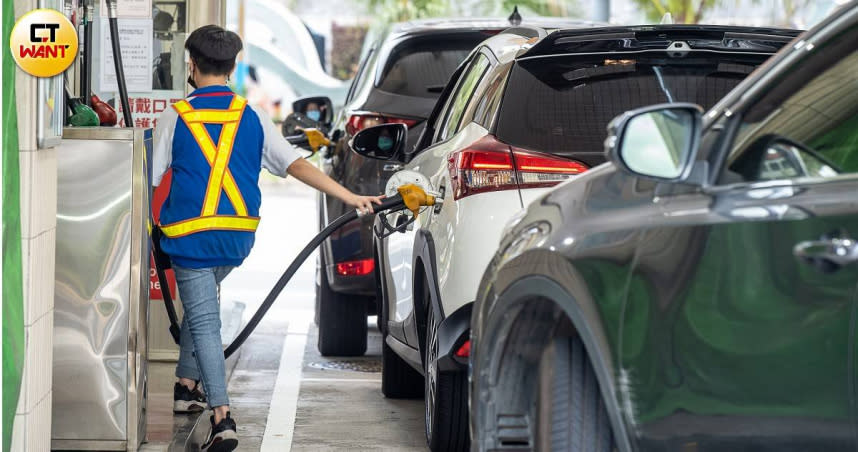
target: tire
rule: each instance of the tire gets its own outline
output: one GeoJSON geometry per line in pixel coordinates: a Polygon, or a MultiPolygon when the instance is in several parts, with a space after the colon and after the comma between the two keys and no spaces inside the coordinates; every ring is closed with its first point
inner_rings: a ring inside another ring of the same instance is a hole
{"type": "Polygon", "coordinates": [[[386,341],[382,340],[382,392],[385,397],[395,399],[418,399],[423,397],[424,387],[423,376],[400,357],[387,345],[386,341]]]}
{"type": "Polygon", "coordinates": [[[316,303],[318,315],[318,350],[322,356],[361,356],[366,352],[368,328],[367,323],[367,301],[362,297],[337,293],[330,288],[323,265],[319,280],[320,284],[316,286],[316,303]]]}
{"type": "Polygon", "coordinates": [[[537,408],[536,446],[535,450],[541,452],[567,451],[574,452],[610,452],[614,448],[612,432],[605,404],[600,392],[599,385],[580,338],[576,337],[560,337],[554,339],[544,351],[540,360],[537,408]]]}
{"type": "Polygon", "coordinates": [[[467,374],[464,372],[440,373],[434,363],[438,355],[438,343],[436,334],[437,326],[434,311],[430,304],[427,308],[425,374],[424,383],[425,427],[427,440],[429,447],[433,452],[444,451],[469,451],[470,443],[468,421],[468,387],[467,374]]]}

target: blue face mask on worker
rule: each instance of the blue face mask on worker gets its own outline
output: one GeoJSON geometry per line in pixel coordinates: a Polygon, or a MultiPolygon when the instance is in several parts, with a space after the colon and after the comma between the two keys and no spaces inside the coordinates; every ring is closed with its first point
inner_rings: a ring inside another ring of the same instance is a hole
{"type": "Polygon", "coordinates": [[[383,151],[387,151],[391,149],[393,146],[393,139],[390,137],[384,136],[382,136],[378,138],[378,142],[377,142],[379,149],[383,151]]]}
{"type": "Polygon", "coordinates": [[[306,116],[310,119],[317,122],[320,121],[321,117],[321,112],[318,110],[309,110],[311,111],[307,111],[306,116]]]}

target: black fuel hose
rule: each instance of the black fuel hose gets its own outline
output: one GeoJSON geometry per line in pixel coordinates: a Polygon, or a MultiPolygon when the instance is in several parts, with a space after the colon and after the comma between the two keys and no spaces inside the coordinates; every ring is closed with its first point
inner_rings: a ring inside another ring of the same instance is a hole
{"type": "Polygon", "coordinates": [[[302,133],[298,135],[285,136],[284,138],[291,144],[297,146],[303,146],[309,144],[309,140],[305,134],[302,133]]]}
{"type": "Polygon", "coordinates": [[[80,95],[87,106],[92,107],[91,95],[92,81],[92,65],[93,59],[92,55],[93,47],[92,39],[93,33],[93,11],[94,9],[93,0],[86,0],[84,3],[84,50],[83,54],[80,95]]]}
{"type": "MultiPolygon", "coordinates": [[[[117,10],[117,0],[109,0],[108,5],[109,29],[110,33],[115,72],[118,88],[120,100],[122,106],[124,123],[125,127],[134,127],[130,107],[122,59],[118,27],[117,10]]],[[[89,98],[91,93],[84,93],[84,97],[89,98]]]]}
{"type": "MultiPolygon", "coordinates": [[[[265,315],[285,286],[304,262],[319,245],[335,231],[346,224],[358,218],[357,212],[353,211],[337,218],[316,235],[301,251],[281,276],[273,287],[249,322],[228,347],[224,351],[225,358],[229,357],[242,345],[251,334],[265,315]]],[[[383,200],[381,205],[373,205],[374,213],[392,209],[399,209],[405,207],[401,196],[397,194],[383,200]]]]}
{"type": "MultiPolygon", "coordinates": [[[[176,345],[180,345],[180,327],[177,314],[173,300],[171,289],[166,276],[166,269],[171,267],[169,257],[161,251],[160,244],[161,233],[159,227],[154,226],[150,235],[150,243],[156,275],[160,286],[163,300],[170,325],[169,331],[176,345]]],[[[149,220],[151,225],[156,225],[150,211],[149,220]]]]}

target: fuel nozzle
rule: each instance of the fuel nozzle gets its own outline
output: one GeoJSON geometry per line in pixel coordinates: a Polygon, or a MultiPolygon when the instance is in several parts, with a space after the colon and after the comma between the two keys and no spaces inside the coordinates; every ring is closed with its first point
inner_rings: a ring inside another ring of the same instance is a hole
{"type": "Polygon", "coordinates": [[[331,142],[323,132],[314,128],[308,128],[306,129],[302,129],[297,135],[290,135],[285,137],[288,142],[294,145],[311,151],[314,153],[318,151],[321,146],[330,146],[331,142]]]}
{"type": "Polygon", "coordinates": [[[322,131],[314,128],[304,129],[303,131],[306,137],[308,143],[313,152],[317,152],[321,146],[328,146],[332,143],[329,140],[322,131]]]}
{"type": "MultiPolygon", "coordinates": [[[[442,199],[433,194],[428,194],[423,188],[416,184],[401,184],[397,189],[397,195],[388,197],[382,201],[381,205],[375,206],[373,212],[375,213],[387,211],[400,211],[404,208],[410,210],[414,215],[414,219],[418,215],[421,208],[427,206],[441,205],[442,199]]],[[[370,215],[369,211],[364,211],[360,209],[356,209],[356,213],[358,218],[370,215]]]]}
{"type": "Polygon", "coordinates": [[[434,206],[436,203],[436,197],[427,193],[419,186],[415,184],[406,184],[399,187],[397,190],[402,198],[407,209],[411,211],[414,215],[416,217],[419,213],[420,208],[426,206],[434,206]]]}

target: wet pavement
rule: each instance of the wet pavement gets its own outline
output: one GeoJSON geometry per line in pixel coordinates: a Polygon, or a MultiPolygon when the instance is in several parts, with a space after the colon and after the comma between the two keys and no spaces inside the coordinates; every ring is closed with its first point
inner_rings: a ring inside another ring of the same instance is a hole
{"type": "MultiPolygon", "coordinates": [[[[381,337],[371,317],[367,355],[357,358],[324,358],[316,350],[317,333],[313,320],[315,269],[315,255],[301,267],[257,329],[240,351],[228,382],[232,413],[239,426],[239,451],[377,450],[426,451],[422,400],[387,400],[380,392],[381,337]]],[[[225,323],[236,323],[237,306],[244,307],[240,323],[245,324],[291,260],[316,233],[316,196],[314,191],[293,180],[282,181],[263,176],[261,185],[263,193],[262,218],[253,251],[243,265],[231,273],[221,285],[225,323]]],[[[196,451],[208,432],[208,411],[198,418],[172,415],[172,363],[152,363],[150,367],[149,440],[142,451],[196,451]]]]}

